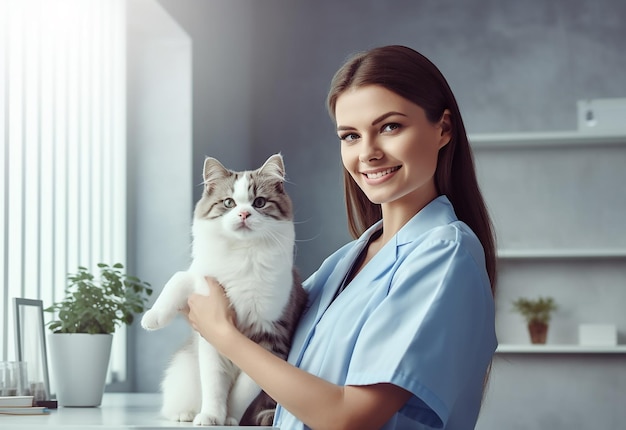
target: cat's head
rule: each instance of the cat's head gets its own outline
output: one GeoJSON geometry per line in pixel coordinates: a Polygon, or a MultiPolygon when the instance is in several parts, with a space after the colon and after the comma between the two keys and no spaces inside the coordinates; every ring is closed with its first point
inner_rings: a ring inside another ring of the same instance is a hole
{"type": "Polygon", "coordinates": [[[196,220],[204,220],[219,224],[222,232],[227,235],[242,239],[260,237],[264,237],[272,233],[272,227],[287,222],[291,223],[293,218],[292,203],[284,188],[285,172],[283,160],[281,154],[274,154],[258,170],[238,172],[227,169],[217,159],[208,157],[205,161],[203,170],[204,186],[202,197],[197,203],[194,215],[196,220]]]}

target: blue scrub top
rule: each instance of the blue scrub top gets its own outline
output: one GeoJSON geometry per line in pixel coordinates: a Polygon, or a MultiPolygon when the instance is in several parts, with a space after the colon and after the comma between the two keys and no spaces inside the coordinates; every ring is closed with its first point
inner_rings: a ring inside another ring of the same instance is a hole
{"type": "MultiPolygon", "coordinates": [[[[450,430],[474,429],[482,399],[483,379],[496,347],[494,303],[485,264],[483,249],[478,239],[468,226],[457,219],[452,206],[446,196],[439,196],[415,215],[362,269],[334,301],[333,296],[371,235],[381,228],[380,222],[371,227],[357,240],[346,245],[330,256],[304,284],[309,294],[309,302],[296,331],[288,361],[298,367],[338,385],[367,385],[381,383],[391,383],[410,391],[413,395],[382,429],[421,429],[442,428],[450,430]]],[[[279,405],[276,411],[274,425],[283,430],[308,429],[305,425],[279,405]]]]}

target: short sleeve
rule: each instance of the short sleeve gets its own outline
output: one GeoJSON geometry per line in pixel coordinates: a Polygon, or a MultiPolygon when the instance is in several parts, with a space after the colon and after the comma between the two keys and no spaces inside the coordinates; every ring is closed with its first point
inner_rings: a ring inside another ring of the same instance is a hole
{"type": "Polygon", "coordinates": [[[345,385],[365,385],[388,382],[404,388],[414,395],[400,412],[421,423],[439,428],[444,426],[456,399],[470,379],[476,381],[476,371],[484,373],[495,349],[494,314],[493,300],[484,266],[476,262],[474,253],[470,252],[456,234],[451,238],[433,238],[410,250],[398,249],[397,267],[390,278],[387,295],[372,313],[363,327],[356,342],[345,385]]]}

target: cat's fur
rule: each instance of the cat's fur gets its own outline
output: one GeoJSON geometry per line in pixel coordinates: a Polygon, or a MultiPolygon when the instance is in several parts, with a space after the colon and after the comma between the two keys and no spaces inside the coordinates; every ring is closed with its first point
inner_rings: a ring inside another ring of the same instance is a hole
{"type": "MultiPolygon", "coordinates": [[[[153,306],[142,318],[142,326],[149,331],[165,327],[186,305],[188,296],[193,292],[207,294],[206,276],[212,276],[221,283],[235,311],[239,331],[285,360],[289,350],[292,335],[306,300],[306,295],[293,268],[295,234],[291,201],[283,188],[285,172],[282,156],[275,153],[256,171],[235,172],[227,169],[215,158],[206,158],[204,165],[204,192],[195,207],[193,225],[192,263],[187,271],[176,272],[166,284],[153,306]]],[[[163,403],[161,412],[166,418],[176,421],[193,421],[195,425],[271,425],[276,403],[260,389],[256,383],[195,332],[191,340],[174,355],[162,381],[163,403]]]]}

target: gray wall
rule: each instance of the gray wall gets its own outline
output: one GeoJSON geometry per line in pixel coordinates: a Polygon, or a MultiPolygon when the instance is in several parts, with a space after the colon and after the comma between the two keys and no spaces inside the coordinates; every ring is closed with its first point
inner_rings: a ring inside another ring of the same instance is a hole
{"type": "MultiPolygon", "coordinates": [[[[192,154],[192,41],[186,33],[159,4],[152,0],[133,0],[127,3],[128,29],[127,92],[128,196],[127,200],[128,224],[127,228],[128,248],[127,264],[129,271],[152,284],[157,293],[174,271],[184,269],[189,265],[190,233],[190,212],[193,196],[192,164],[195,158],[192,154]]],[[[161,337],[145,332],[135,323],[129,334],[129,370],[131,390],[136,389],[136,381],[158,381],[168,355],[172,353],[176,344],[163,349],[161,337]]],[[[188,329],[180,320],[167,331],[166,336],[179,337],[186,335],[188,329]]],[[[139,382],[138,387],[144,387],[147,382],[139,382]]]]}
{"type": "Polygon", "coordinates": [[[626,4],[617,0],[496,2],[482,0],[454,1],[292,1],[283,0],[243,1],[158,0],[194,39],[194,178],[200,178],[200,160],[207,155],[215,156],[232,168],[252,168],[263,162],[271,153],[281,151],[285,156],[298,225],[298,265],[305,276],[317,268],[322,258],[348,239],[345,227],[337,140],[324,106],[329,81],[337,67],[352,52],[383,44],[404,43],[424,53],[440,67],[456,94],[469,133],[563,130],[576,129],[576,101],[580,99],[623,96],[626,91],[626,55],[623,50],[626,28],[620,19],[626,14],[626,4]]]}
{"type": "MultiPolygon", "coordinates": [[[[441,68],[456,95],[469,133],[479,133],[565,130],[576,129],[576,101],[583,98],[626,97],[626,55],[624,51],[626,4],[620,0],[490,1],[486,0],[386,1],[274,0],[254,1],[232,0],[158,0],[193,39],[193,157],[191,171],[181,170],[191,177],[193,201],[199,196],[198,180],[203,156],[215,156],[234,169],[254,168],[274,152],[284,153],[296,213],[298,245],[296,261],[303,275],[309,275],[328,254],[349,239],[345,226],[338,142],[324,106],[329,81],[337,67],[352,52],[384,44],[406,44],[424,53],[441,68]]],[[[539,357],[507,356],[496,359],[492,381],[480,422],[479,429],[523,428],[534,429],[586,428],[593,417],[593,428],[614,429],[626,416],[615,394],[623,391],[626,377],[624,357],[539,357]],[[580,385],[573,385],[576,374],[581,374],[580,385]],[[529,379],[528,374],[536,369],[539,375],[529,379]]],[[[168,355],[181,343],[179,328],[168,329],[148,337],[136,329],[140,347],[135,350],[137,367],[151,370],[137,372],[136,391],[155,391],[168,355]],[[159,355],[145,353],[148,345],[161,347],[159,355]]],[[[157,255],[138,244],[133,254],[138,261],[150,258],[150,263],[172,273],[182,267],[166,250],[157,255]]],[[[150,280],[151,272],[137,274],[150,280]]],[[[165,279],[152,279],[156,286],[165,279]]]]}

